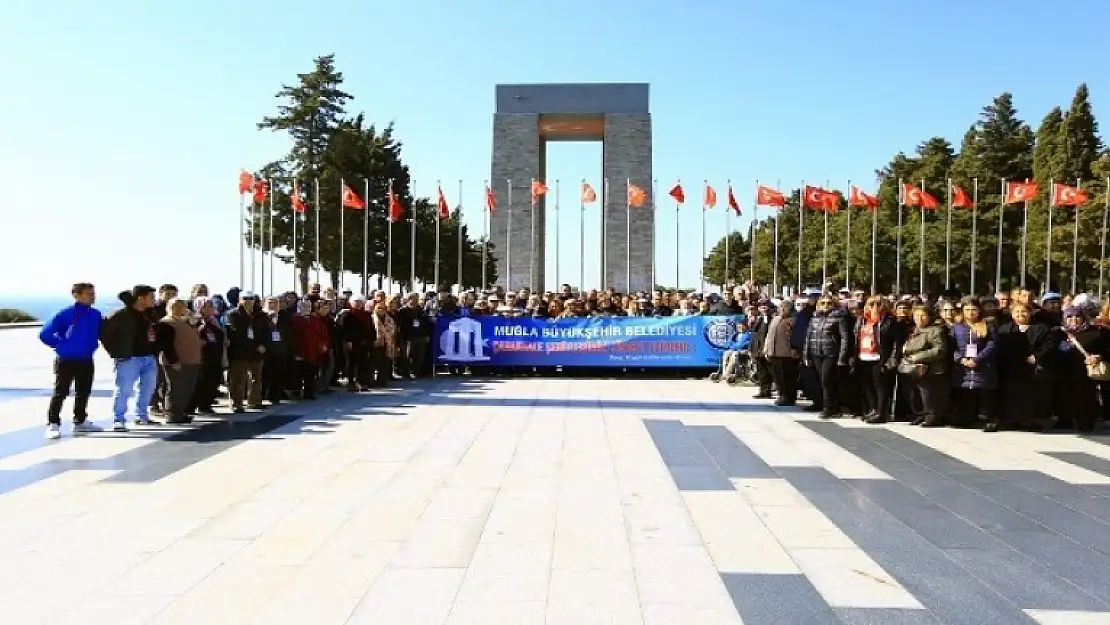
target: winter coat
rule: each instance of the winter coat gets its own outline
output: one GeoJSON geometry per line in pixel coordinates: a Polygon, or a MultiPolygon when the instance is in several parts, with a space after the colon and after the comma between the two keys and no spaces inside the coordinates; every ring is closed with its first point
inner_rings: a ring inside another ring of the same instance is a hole
{"type": "Polygon", "coordinates": [[[775,316],[769,321],[767,336],[763,348],[763,355],[768,358],[790,358],[794,357],[791,341],[795,326],[795,316],[792,311],[786,316],[775,316]]]}
{"type": "Polygon", "coordinates": [[[809,322],[806,335],[803,353],[804,358],[808,361],[818,358],[836,358],[838,365],[847,366],[852,343],[850,325],[847,317],[841,310],[834,310],[823,313],[819,312],[814,314],[809,322]]]}
{"type": "MultiPolygon", "coordinates": [[[[891,315],[885,315],[878,321],[874,336],[878,344],[879,358],[878,363],[887,364],[891,359],[899,356],[900,350],[906,339],[904,324],[898,323],[891,315]]],[[[856,319],[853,331],[853,337],[858,337],[867,322],[862,315],[856,319]]],[[[853,351],[853,356],[858,358],[858,352],[853,351]]],[[[858,340],[853,343],[858,349],[858,340]]]]}
{"type": "Polygon", "coordinates": [[[921,328],[915,327],[906,340],[902,348],[902,357],[907,363],[928,365],[927,375],[947,375],[950,370],[950,342],[946,328],[942,325],[935,323],[921,328]]]}
{"type": "Polygon", "coordinates": [[[996,360],[997,330],[993,323],[986,324],[986,333],[982,336],[974,334],[971,326],[965,323],[959,323],[952,326],[950,330],[954,345],[951,357],[954,364],[953,387],[968,389],[995,390],[998,385],[998,370],[996,360]],[[964,367],[962,360],[967,356],[968,345],[975,345],[975,368],[964,367]]]}

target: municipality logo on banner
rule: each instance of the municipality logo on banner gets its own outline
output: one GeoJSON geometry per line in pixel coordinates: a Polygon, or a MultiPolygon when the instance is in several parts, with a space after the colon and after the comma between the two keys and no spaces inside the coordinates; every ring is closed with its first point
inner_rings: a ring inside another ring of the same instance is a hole
{"type": "Polygon", "coordinates": [[[451,321],[440,337],[440,347],[443,359],[455,362],[474,362],[489,361],[490,357],[486,354],[486,350],[489,346],[489,341],[483,337],[483,331],[482,324],[468,316],[451,321]]]}
{"type": "Polygon", "coordinates": [[[707,343],[718,349],[724,349],[735,337],[738,331],[735,320],[730,319],[713,319],[704,325],[703,336],[707,343]]]}

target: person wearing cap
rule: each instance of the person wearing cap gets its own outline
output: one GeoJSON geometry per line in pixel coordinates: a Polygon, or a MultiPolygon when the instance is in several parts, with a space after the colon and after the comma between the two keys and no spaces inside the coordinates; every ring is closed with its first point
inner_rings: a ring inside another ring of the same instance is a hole
{"type": "Polygon", "coordinates": [[[150,403],[157,381],[158,340],[152,310],[154,304],[155,290],[148,285],[137,285],[132,290],[119,293],[118,297],[124,306],[110,315],[101,325],[101,343],[114,360],[116,390],[113,401],[114,431],[127,432],[126,415],[129,400],[136,395],[137,423],[155,425],[149,415],[150,403]],[[137,397],[135,390],[137,384],[138,388],[137,397]]]}
{"type": "Polygon", "coordinates": [[[240,294],[238,307],[228,313],[228,326],[227,330],[229,367],[228,376],[228,387],[233,413],[244,413],[244,401],[253,409],[262,409],[262,364],[267,348],[270,328],[268,318],[257,306],[257,297],[252,291],[245,291],[240,294]]]}
{"type": "Polygon", "coordinates": [[[1036,321],[1053,326],[1059,326],[1063,323],[1062,312],[1062,298],[1060,294],[1055,292],[1048,292],[1043,295],[1040,308],[1035,315],[1036,321]]]}

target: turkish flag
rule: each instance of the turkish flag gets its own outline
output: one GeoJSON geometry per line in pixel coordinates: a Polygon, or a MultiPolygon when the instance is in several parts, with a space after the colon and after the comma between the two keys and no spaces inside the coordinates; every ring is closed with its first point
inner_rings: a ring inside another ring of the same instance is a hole
{"type": "Polygon", "coordinates": [[[254,180],[253,175],[245,170],[242,170],[239,175],[238,182],[239,193],[240,195],[251,192],[254,186],[254,180]]]}
{"type": "Polygon", "coordinates": [[[269,191],[269,183],[265,180],[258,180],[254,182],[253,197],[253,202],[261,205],[265,201],[269,191]]]}
{"type": "Polygon", "coordinates": [[[1038,191],[1038,184],[1034,181],[1030,182],[1007,182],[1003,202],[1005,204],[1025,202],[1032,200],[1036,195],[1038,191]]]}
{"type": "Polygon", "coordinates": [[[485,188],[485,206],[488,211],[492,214],[495,212],[497,203],[496,196],[488,184],[485,188]]]}
{"type": "Polygon", "coordinates": [[[817,210],[834,211],[838,210],[839,198],[835,193],[818,187],[807,185],[803,190],[803,206],[817,210]]]}
{"type": "Polygon", "coordinates": [[[397,194],[391,189],[388,192],[388,208],[389,212],[388,217],[389,221],[396,222],[402,218],[404,214],[404,209],[397,194]]]}
{"type": "Polygon", "coordinates": [[[918,207],[925,209],[935,209],[939,207],[939,203],[935,197],[920,188],[913,185],[903,184],[903,204],[907,206],[918,207]]]}
{"type": "Polygon", "coordinates": [[[757,205],[779,207],[785,207],[785,197],[781,191],[761,185],[757,187],[757,205]]]}
{"type": "Polygon", "coordinates": [[[365,209],[365,202],[349,187],[343,182],[341,182],[341,206],[344,208],[356,209],[357,210],[365,209]]]}
{"type": "Polygon", "coordinates": [[[538,203],[539,197],[545,195],[548,190],[547,186],[541,181],[533,179],[531,185],[531,203],[534,205],[538,203]]]}
{"type": "Polygon", "coordinates": [[[1052,192],[1052,205],[1057,206],[1078,206],[1086,202],[1089,198],[1088,194],[1081,189],[1057,183],[1053,185],[1052,192]]]}
{"type": "Polygon", "coordinates": [[[710,185],[706,184],[705,188],[704,199],[704,208],[711,208],[715,207],[717,200],[717,196],[716,192],[710,185]]]}
{"type": "Polygon", "coordinates": [[[879,201],[877,197],[863,192],[860,188],[853,185],[850,187],[849,202],[850,206],[865,207],[869,210],[873,210],[879,206],[879,201]]]}
{"type": "Polygon", "coordinates": [[[628,182],[627,195],[627,205],[634,207],[642,207],[646,199],[646,193],[643,189],[636,185],[628,182]]]}
{"type": "Polygon", "coordinates": [[[731,185],[729,185],[727,191],[727,199],[728,205],[735,213],[738,216],[742,214],[740,206],[735,196],[731,185]]]}
{"type": "Polygon", "coordinates": [[[678,183],[669,191],[669,195],[679,204],[683,204],[685,200],[684,190],[681,184],[678,183]]]}
{"type": "Polygon", "coordinates": [[[437,186],[437,207],[438,217],[441,219],[446,219],[450,217],[450,209],[441,187],[437,186]]]}
{"type": "Polygon", "coordinates": [[[295,181],[290,198],[292,210],[295,213],[300,214],[304,214],[307,210],[306,206],[303,199],[299,185],[295,181]]]}
{"type": "Polygon", "coordinates": [[[597,197],[594,188],[588,183],[583,181],[581,191],[581,202],[585,204],[596,202],[597,197]]]}
{"type": "Polygon", "coordinates": [[[952,188],[952,197],[951,206],[958,208],[974,208],[974,204],[972,200],[968,195],[961,187],[953,185],[952,188]]]}

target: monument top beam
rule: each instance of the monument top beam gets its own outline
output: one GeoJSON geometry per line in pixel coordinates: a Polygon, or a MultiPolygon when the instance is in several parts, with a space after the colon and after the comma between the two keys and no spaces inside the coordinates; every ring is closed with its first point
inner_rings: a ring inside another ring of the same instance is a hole
{"type": "Polygon", "coordinates": [[[552,83],[548,84],[520,84],[496,85],[496,114],[548,114],[552,113],[575,114],[649,114],[649,83],[552,83]]]}

